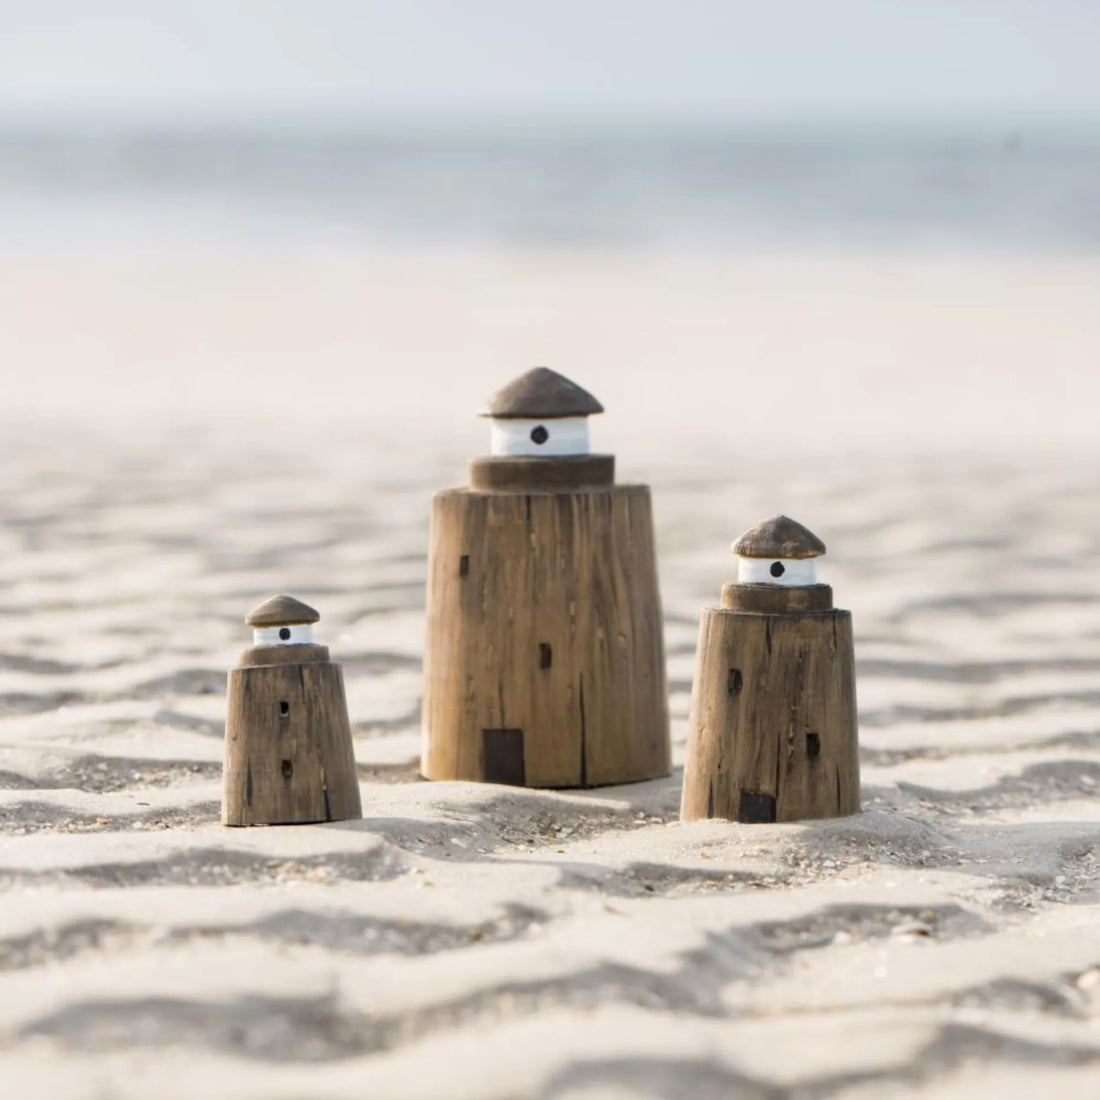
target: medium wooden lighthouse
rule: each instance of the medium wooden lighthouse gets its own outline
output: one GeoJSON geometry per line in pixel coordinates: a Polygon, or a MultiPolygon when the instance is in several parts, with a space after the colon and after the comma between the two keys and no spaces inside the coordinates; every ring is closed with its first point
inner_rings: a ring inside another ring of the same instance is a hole
{"type": "Polygon", "coordinates": [[[362,811],[341,667],[330,661],[328,648],[313,641],[313,625],[319,618],[317,611],[293,597],[278,594],[252,609],[244,622],[253,627],[253,645],[241,654],[239,666],[229,672],[222,822],[232,826],[312,823],[361,818],[362,811]]]}
{"type": "Polygon", "coordinates": [[[852,623],[850,612],[833,608],[831,587],[817,582],[816,561],[826,546],[804,526],[784,516],[775,516],[742,535],[732,547],[739,560],[738,581],[723,587],[721,607],[703,611],[691,711],[681,810],[682,820],[717,817],[743,822],[780,822],[849,815],[860,810],[860,796],[852,623]]]}
{"type": "Polygon", "coordinates": [[[604,410],[591,393],[542,366],[522,375],[496,394],[483,414],[491,419],[491,454],[472,461],[469,488],[445,490],[434,498],[429,565],[422,772],[428,779],[461,779],[550,788],[587,787],[643,780],[668,774],[670,757],[665,661],[649,487],[614,484],[614,456],[590,453],[588,417],[604,410]]]}

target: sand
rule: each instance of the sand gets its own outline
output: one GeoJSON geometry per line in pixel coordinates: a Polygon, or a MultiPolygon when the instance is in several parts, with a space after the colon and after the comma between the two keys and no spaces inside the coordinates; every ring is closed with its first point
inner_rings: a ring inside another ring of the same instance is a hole
{"type": "MultiPolygon", "coordinates": [[[[667,780],[586,792],[554,793],[417,780],[426,529],[430,492],[463,479],[463,457],[484,435],[420,413],[370,430],[338,425],[317,408],[241,426],[247,389],[200,421],[184,383],[177,411],[165,373],[160,407],[117,427],[124,392],[84,380],[76,397],[53,378],[58,404],[82,405],[80,421],[43,419],[41,370],[0,445],[0,1095],[107,1100],[196,1098],[523,1097],[1096,1097],[1100,1085],[1100,513],[1095,499],[1100,457],[1083,428],[1095,409],[1067,408],[1065,429],[1026,433],[1028,390],[994,400],[978,446],[956,433],[923,444],[900,402],[888,421],[869,392],[875,431],[786,448],[782,399],[747,432],[712,430],[738,407],[725,401],[698,431],[681,409],[662,432],[663,403],[605,368],[600,389],[623,477],[653,484],[667,625],[675,771],[667,780]],[[780,509],[802,519],[830,545],[822,574],[855,617],[865,811],[854,818],[786,827],[677,822],[679,786],[699,611],[733,574],[726,547],[739,530],[780,509]],[[230,831],[217,824],[225,674],[249,639],[240,617],[262,596],[285,589],[320,608],[318,634],[345,669],[366,818],[357,824],[230,831]]],[[[925,300],[817,272],[847,303],[829,330],[840,340],[863,294],[895,305],[877,316],[877,345],[903,346],[907,309],[943,319],[958,288],[920,269],[925,300]]],[[[1007,377],[1025,377],[1022,267],[971,284],[982,317],[1004,317],[1007,377]]],[[[1047,376],[1096,386],[1074,363],[1099,349],[1094,318],[1075,288],[1054,302],[1082,343],[1047,376]]],[[[786,359],[760,335],[780,332],[781,295],[741,274],[772,306],[756,329],[762,377],[786,359]]],[[[953,388],[953,367],[933,358],[914,405],[925,412],[953,388]]],[[[443,363],[428,382],[472,410],[484,395],[480,374],[456,384],[443,363]]],[[[194,321],[224,287],[155,307],[194,321]]],[[[698,390],[730,351],[712,329],[712,360],[687,382],[698,390]]],[[[289,297],[262,311],[258,275],[248,299],[283,333],[289,297]]],[[[375,371],[355,408],[385,402],[387,373],[375,371]]],[[[13,309],[4,343],[9,356],[34,323],[13,309]]],[[[298,306],[307,316],[336,286],[330,270],[298,306]]],[[[592,309],[626,313],[621,290],[605,283],[592,309]]],[[[121,348],[126,280],[107,286],[121,348]]],[[[254,317],[249,329],[256,364],[275,340],[254,317]]],[[[717,325],[725,306],[695,296],[693,309],[717,325]]],[[[528,273],[513,294],[531,302],[538,282],[528,273]]],[[[572,312],[575,345],[595,323],[572,312]]],[[[813,390],[793,419],[813,422],[813,390]]],[[[424,343],[439,349],[455,332],[446,326],[424,343]]],[[[31,309],[33,278],[13,295],[31,309]]]]}

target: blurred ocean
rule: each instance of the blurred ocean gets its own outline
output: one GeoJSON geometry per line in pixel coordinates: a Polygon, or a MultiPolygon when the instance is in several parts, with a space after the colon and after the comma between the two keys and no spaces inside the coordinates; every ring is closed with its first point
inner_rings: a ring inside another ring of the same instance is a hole
{"type": "Polygon", "coordinates": [[[891,133],[880,131],[745,130],[718,127],[646,128],[318,128],[312,131],[28,128],[10,123],[0,127],[0,246],[6,249],[154,243],[245,246],[261,243],[345,246],[632,250],[824,249],[913,248],[938,252],[1006,251],[1090,255],[1100,252],[1100,132],[891,133]]]}
{"type": "Polygon", "coordinates": [[[97,424],[231,423],[234,435],[253,422],[261,434],[292,410],[296,423],[402,433],[411,407],[431,428],[432,447],[481,447],[483,429],[472,413],[502,381],[540,362],[582,379],[614,412],[597,427],[601,441],[626,453],[652,454],[658,436],[683,455],[701,453],[705,438],[763,453],[781,447],[912,441],[913,446],[1093,442],[1100,387],[1100,132],[962,133],[615,127],[450,128],[176,129],[32,128],[0,124],[0,420],[30,423],[47,414],[97,424]]]}

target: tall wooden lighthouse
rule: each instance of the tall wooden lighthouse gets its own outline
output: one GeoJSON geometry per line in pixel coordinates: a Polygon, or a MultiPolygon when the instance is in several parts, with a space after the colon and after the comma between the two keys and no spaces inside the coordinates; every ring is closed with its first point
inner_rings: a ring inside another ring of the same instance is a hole
{"type": "Polygon", "coordinates": [[[428,578],[422,773],[428,779],[459,779],[553,788],[598,786],[647,779],[669,773],[670,758],[665,659],[649,487],[616,484],[614,457],[590,452],[589,417],[604,410],[591,394],[558,373],[541,366],[521,376],[494,395],[484,412],[491,424],[491,454],[472,460],[469,487],[441,491],[434,498],[428,578]]]}

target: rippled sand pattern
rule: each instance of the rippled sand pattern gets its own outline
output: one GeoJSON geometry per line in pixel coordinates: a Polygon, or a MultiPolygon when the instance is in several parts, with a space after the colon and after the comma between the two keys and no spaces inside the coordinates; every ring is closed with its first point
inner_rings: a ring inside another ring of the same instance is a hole
{"type": "Polygon", "coordinates": [[[957,457],[768,462],[733,453],[641,463],[620,454],[620,471],[653,483],[667,620],[676,770],[667,780],[590,792],[551,793],[417,780],[426,522],[430,492],[462,477],[454,458],[396,454],[352,438],[287,448],[168,433],[146,441],[8,436],[0,455],[0,1096],[115,1098],[606,1097],[1094,1097],[1100,1094],[1100,527],[1096,460],[957,457]],[[698,614],[732,574],[725,547],[742,528],[781,508],[809,524],[830,544],[825,576],[856,620],[865,812],[855,818],[800,826],[679,825],[676,817],[698,614]],[[286,589],[322,610],[319,634],[345,668],[366,819],[349,825],[227,831],[217,824],[225,673],[248,640],[240,617],[259,597],[286,589]]]}

